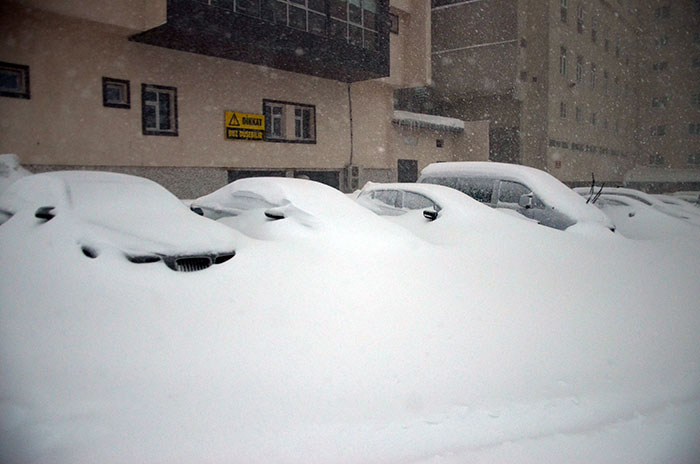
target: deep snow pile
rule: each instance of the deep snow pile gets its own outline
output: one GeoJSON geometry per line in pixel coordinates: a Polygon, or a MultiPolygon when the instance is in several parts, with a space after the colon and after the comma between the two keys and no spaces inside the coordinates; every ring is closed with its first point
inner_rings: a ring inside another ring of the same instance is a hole
{"type": "Polygon", "coordinates": [[[75,244],[62,241],[61,222],[37,224],[12,220],[0,227],[0,462],[320,463],[609,462],[698,462],[700,428],[700,288],[697,284],[700,251],[697,240],[633,241],[618,236],[562,232],[512,219],[509,229],[489,226],[486,212],[481,222],[465,230],[457,217],[443,223],[442,239],[432,243],[397,232],[392,246],[383,247],[372,235],[344,232],[343,228],[320,228],[255,239],[231,229],[237,240],[236,256],[225,264],[195,273],[176,273],[157,263],[136,265],[112,254],[88,261],[75,244]]]}

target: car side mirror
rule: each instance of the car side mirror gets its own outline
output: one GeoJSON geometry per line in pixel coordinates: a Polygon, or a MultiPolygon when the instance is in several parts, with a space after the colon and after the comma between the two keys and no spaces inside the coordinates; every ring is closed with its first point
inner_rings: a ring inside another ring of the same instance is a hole
{"type": "Polygon", "coordinates": [[[270,208],[264,212],[264,215],[268,218],[273,220],[277,220],[284,219],[285,215],[283,211],[278,208],[270,208]]]}
{"type": "Polygon", "coordinates": [[[202,208],[194,206],[193,206],[189,208],[191,211],[201,216],[204,216],[204,213],[202,208]]]}
{"type": "Polygon", "coordinates": [[[433,208],[429,208],[424,210],[423,211],[423,216],[430,221],[433,221],[438,218],[439,214],[439,212],[433,208]]]}
{"type": "Polygon", "coordinates": [[[631,218],[635,216],[636,214],[636,212],[634,211],[630,211],[628,214],[629,217],[631,218]]]}
{"type": "Polygon", "coordinates": [[[531,209],[533,206],[533,197],[532,193],[527,193],[529,194],[524,194],[520,196],[519,201],[518,203],[520,207],[527,209],[531,209]]]}
{"type": "Polygon", "coordinates": [[[41,219],[45,222],[47,222],[55,217],[54,206],[44,206],[38,208],[35,213],[35,218],[41,219]]]}

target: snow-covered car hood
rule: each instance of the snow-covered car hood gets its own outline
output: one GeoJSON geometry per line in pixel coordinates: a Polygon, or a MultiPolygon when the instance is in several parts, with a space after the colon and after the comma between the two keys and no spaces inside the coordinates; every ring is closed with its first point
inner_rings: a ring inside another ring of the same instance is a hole
{"type": "Polygon", "coordinates": [[[13,215],[31,217],[39,207],[51,207],[50,214],[64,221],[68,221],[77,240],[89,246],[111,246],[119,249],[128,255],[151,253],[166,255],[186,255],[202,253],[232,251],[235,247],[235,239],[228,229],[208,219],[197,216],[190,211],[173,195],[156,183],[139,177],[113,173],[84,171],[63,171],[31,175],[18,180],[0,196],[0,209],[13,215]]]}

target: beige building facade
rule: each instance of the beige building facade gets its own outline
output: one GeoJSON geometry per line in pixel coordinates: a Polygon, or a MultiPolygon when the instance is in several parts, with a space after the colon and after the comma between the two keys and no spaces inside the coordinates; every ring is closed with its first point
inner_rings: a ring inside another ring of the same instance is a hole
{"type": "Polygon", "coordinates": [[[121,2],[68,0],[7,0],[0,2],[0,60],[3,64],[3,82],[12,77],[15,95],[0,96],[0,153],[17,153],[23,164],[36,171],[72,168],[105,169],[142,175],[160,182],[182,198],[203,195],[237,178],[253,175],[305,176],[350,192],[368,180],[395,181],[408,166],[408,180],[431,161],[465,159],[473,152],[488,152],[483,123],[472,123],[468,129],[456,132],[449,127],[412,128],[408,145],[404,128],[394,121],[393,94],[396,88],[430,85],[430,4],[421,0],[312,1],[304,2],[274,1],[158,0],[121,2]],[[243,124],[243,116],[252,123],[256,115],[266,117],[265,127],[243,124]],[[25,76],[27,93],[22,95],[25,76]],[[244,10],[255,4],[258,10],[244,10]],[[278,16],[280,7],[287,16],[278,16]]]}
{"type": "MultiPolygon", "coordinates": [[[[413,110],[426,110],[467,120],[488,120],[490,124],[490,159],[527,164],[547,171],[571,185],[587,184],[594,173],[597,181],[611,184],[632,183],[629,174],[650,166],[665,179],[661,169],[684,170],[683,179],[693,178],[698,169],[697,150],[700,138],[693,135],[699,108],[693,96],[700,88],[697,59],[699,47],[696,36],[700,26],[697,0],[685,0],[680,2],[625,0],[432,0],[433,45],[433,85],[429,98],[414,104],[413,110]]],[[[653,189],[646,175],[644,185],[653,189]]]]}

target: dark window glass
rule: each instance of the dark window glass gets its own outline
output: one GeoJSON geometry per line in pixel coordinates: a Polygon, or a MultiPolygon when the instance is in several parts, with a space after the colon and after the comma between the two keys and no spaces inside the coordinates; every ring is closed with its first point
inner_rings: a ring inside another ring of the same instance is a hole
{"type": "Polygon", "coordinates": [[[308,0],[308,8],[325,14],[325,1],[323,0],[308,0]]]}
{"type": "Polygon", "coordinates": [[[363,42],[362,28],[356,26],[350,25],[349,28],[349,40],[352,45],[362,46],[363,42]]]}
{"type": "Polygon", "coordinates": [[[358,24],[362,24],[362,10],[360,4],[360,0],[350,0],[349,5],[349,21],[358,24]]]}
{"type": "Polygon", "coordinates": [[[306,10],[291,6],[289,13],[289,26],[302,30],[306,30],[306,10]]]}
{"type": "Polygon", "coordinates": [[[25,65],[20,65],[2,62],[0,62],[0,96],[28,99],[30,98],[29,85],[29,67],[25,65]]]}
{"type": "Polygon", "coordinates": [[[309,12],[308,15],[308,30],[313,33],[321,35],[325,35],[326,23],[326,17],[322,15],[309,12]]]}
{"type": "Polygon", "coordinates": [[[332,17],[345,20],[347,17],[347,0],[330,0],[330,12],[332,17]]]}
{"type": "Polygon", "coordinates": [[[331,20],[331,25],[330,35],[334,37],[346,39],[347,35],[347,23],[340,21],[335,20],[331,20]]]}

